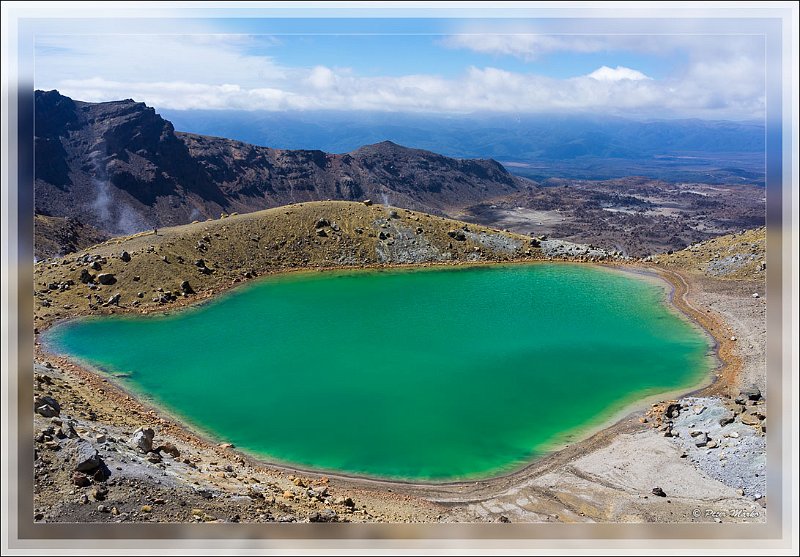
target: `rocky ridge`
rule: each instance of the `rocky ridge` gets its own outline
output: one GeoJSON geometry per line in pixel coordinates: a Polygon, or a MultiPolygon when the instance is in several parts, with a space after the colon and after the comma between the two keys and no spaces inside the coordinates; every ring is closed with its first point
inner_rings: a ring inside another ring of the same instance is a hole
{"type": "Polygon", "coordinates": [[[108,234],[128,234],[158,227],[185,224],[197,219],[216,218],[222,213],[248,212],[299,202],[322,200],[357,200],[368,198],[411,209],[439,213],[452,203],[475,202],[491,197],[517,191],[525,180],[514,177],[494,160],[459,160],[386,142],[366,146],[346,154],[331,154],[316,150],[280,150],[219,138],[176,132],[171,124],[146,105],[129,100],[100,103],[77,102],[54,91],[35,92],[35,212],[48,216],[73,218],[108,234]]]}

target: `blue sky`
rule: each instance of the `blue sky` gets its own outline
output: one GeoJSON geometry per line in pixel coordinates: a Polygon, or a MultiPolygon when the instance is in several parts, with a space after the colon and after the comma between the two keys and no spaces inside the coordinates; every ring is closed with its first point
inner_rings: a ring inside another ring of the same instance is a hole
{"type": "Polygon", "coordinates": [[[587,112],[644,117],[695,117],[721,119],[761,119],[764,112],[765,82],[764,39],[756,34],[726,33],[726,29],[678,26],[663,21],[645,25],[597,20],[326,19],[189,19],[159,22],[131,20],[100,25],[96,20],[45,26],[35,36],[35,87],[58,90],[74,98],[94,102],[130,97],[164,109],[341,110],[454,113],[489,112],[587,112]]]}

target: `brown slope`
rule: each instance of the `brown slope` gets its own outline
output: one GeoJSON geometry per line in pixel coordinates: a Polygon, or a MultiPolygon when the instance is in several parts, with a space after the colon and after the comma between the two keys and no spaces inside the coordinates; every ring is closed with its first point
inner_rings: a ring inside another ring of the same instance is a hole
{"type": "Polygon", "coordinates": [[[718,237],[691,245],[684,249],[668,254],[663,254],[652,258],[656,263],[665,268],[694,273],[717,279],[732,280],[765,280],[766,264],[766,227],[761,227],[718,237]]]}
{"type": "Polygon", "coordinates": [[[107,239],[108,235],[91,226],[85,224],[72,218],[54,217],[36,214],[34,218],[34,255],[37,260],[56,257],[94,245],[107,239]]]}
{"type": "Polygon", "coordinates": [[[181,303],[190,303],[241,281],[266,273],[316,268],[431,263],[503,261],[541,257],[541,250],[533,246],[530,238],[414,211],[351,202],[333,201],[303,203],[210,221],[168,228],[114,239],[63,258],[36,263],[34,276],[36,325],[40,327],[62,318],[86,314],[164,310],[181,303]],[[99,283],[100,273],[113,274],[114,284],[104,285],[99,283]],[[180,284],[187,280],[195,294],[182,295],[180,284]],[[119,304],[102,305],[119,292],[119,304]],[[82,283],[81,277],[86,272],[92,277],[92,284],[82,283]],[[177,298],[162,301],[168,290],[177,298]],[[124,250],[131,256],[128,262],[121,257],[124,250]],[[207,271],[195,263],[201,258],[207,271]]]}

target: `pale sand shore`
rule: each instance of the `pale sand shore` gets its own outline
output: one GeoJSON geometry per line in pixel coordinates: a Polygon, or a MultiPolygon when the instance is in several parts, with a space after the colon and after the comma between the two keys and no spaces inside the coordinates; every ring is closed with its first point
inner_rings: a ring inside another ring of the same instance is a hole
{"type": "MultiPolygon", "coordinates": [[[[680,456],[678,446],[638,420],[645,408],[641,403],[614,417],[613,424],[505,476],[480,481],[439,484],[400,483],[328,474],[330,490],[349,495],[365,508],[364,515],[349,515],[350,520],[381,521],[494,521],[504,516],[512,520],[536,522],[626,521],[691,522],[693,509],[711,506],[751,508],[753,501],[737,495],[734,489],[710,478],[680,456]],[[655,485],[663,488],[668,498],[654,497],[650,492],[655,485]]],[[[752,302],[741,293],[754,289],[753,284],[732,285],[648,267],[624,266],[657,274],[672,284],[674,305],[714,337],[723,366],[717,379],[694,395],[717,395],[738,392],[738,386],[763,381],[764,342],[759,342],[758,318],[752,314],[752,302]],[[750,343],[733,343],[729,337],[754,338],[750,343]]],[[[80,394],[98,414],[98,420],[120,430],[153,423],[159,438],[173,440],[196,454],[200,469],[231,461],[240,472],[234,477],[220,477],[211,482],[219,490],[240,493],[254,482],[240,480],[248,476],[290,491],[296,487],[288,477],[293,474],[316,479],[321,474],[261,463],[229,449],[220,449],[216,444],[76,364],[49,354],[37,345],[36,360],[55,362],[68,376],[83,383],[80,394]]],[[[293,496],[284,503],[299,517],[325,505],[296,505],[293,496]]],[[[174,478],[187,484],[199,480],[192,470],[181,471],[174,468],[174,478]]],[[[246,514],[243,519],[259,520],[246,514]]]]}

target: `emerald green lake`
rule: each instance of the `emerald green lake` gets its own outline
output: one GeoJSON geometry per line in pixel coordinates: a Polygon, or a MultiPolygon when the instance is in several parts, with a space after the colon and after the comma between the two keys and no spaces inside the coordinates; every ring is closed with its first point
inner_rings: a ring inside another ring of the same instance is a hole
{"type": "Polygon", "coordinates": [[[397,479],[438,481],[485,477],[507,472],[602,423],[632,403],[651,395],[693,386],[703,379],[712,364],[708,337],[665,303],[666,292],[659,283],[627,273],[582,265],[536,264],[425,270],[325,272],[266,278],[236,289],[207,304],[163,316],[85,318],[58,325],[45,332],[45,346],[104,373],[129,375],[114,380],[205,434],[267,460],[315,470],[397,479]]]}

